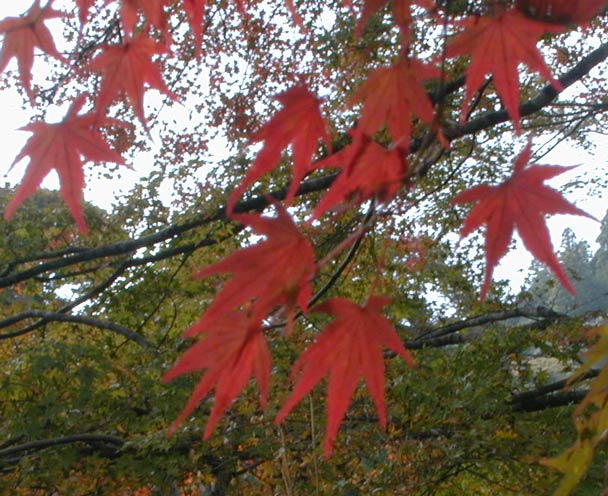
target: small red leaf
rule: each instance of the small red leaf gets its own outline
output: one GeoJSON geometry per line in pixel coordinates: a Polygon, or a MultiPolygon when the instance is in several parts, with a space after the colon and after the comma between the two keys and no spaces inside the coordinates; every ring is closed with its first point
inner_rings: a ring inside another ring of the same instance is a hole
{"type": "Polygon", "coordinates": [[[407,160],[404,154],[398,149],[389,150],[381,146],[358,131],[352,131],[353,142],[338,152],[315,164],[315,168],[336,167],[343,170],[320,201],[313,213],[313,219],[317,218],[340,203],[352,200],[360,203],[374,197],[382,201],[387,201],[393,198],[404,182],[408,168],[407,160]]]}
{"type": "MultiPolygon", "coordinates": [[[[260,388],[260,402],[264,408],[266,405],[270,381],[271,356],[259,324],[252,324],[245,313],[233,312],[215,320],[212,325],[206,325],[203,338],[186,351],[173,368],[164,376],[163,381],[167,382],[181,375],[202,370],[204,371],[188,402],[179,416],[172,424],[170,431],[174,432],[211,390],[215,388],[215,402],[210,414],[203,437],[209,439],[220,418],[247,383],[251,375],[255,376],[260,388]]],[[[192,328],[186,334],[192,335],[192,328]]],[[[199,329],[193,334],[200,334],[199,329]]]]}
{"type": "Polygon", "coordinates": [[[393,350],[414,367],[415,362],[403,344],[390,322],[380,313],[390,300],[382,297],[370,297],[366,305],[361,307],[344,298],[334,298],[316,307],[313,311],[327,313],[335,316],[335,320],[327,326],[315,341],[299,358],[294,365],[291,376],[301,375],[291,395],[278,414],[275,423],[281,423],[296,405],[325,375],[329,376],[327,395],[328,399],[328,418],[325,441],[325,456],[330,458],[339,428],[360,378],[364,379],[377,408],[380,424],[384,427],[386,423],[384,364],[383,347],[393,350]]]}
{"type": "Polygon", "coordinates": [[[246,176],[239,186],[233,191],[228,202],[228,210],[232,210],[243,191],[266,173],[278,166],[284,149],[292,145],[294,167],[292,181],[286,198],[288,202],[293,198],[302,180],[310,171],[311,160],[319,145],[319,140],[323,139],[327,147],[331,144],[325,122],[320,112],[320,101],[304,84],[300,84],[275,97],[285,107],[279,111],[258,131],[251,138],[251,142],[264,141],[264,145],[251,166],[246,176]]]}
{"type": "Polygon", "coordinates": [[[151,59],[153,55],[166,52],[165,45],[155,42],[149,37],[145,35],[140,35],[122,45],[110,45],[104,47],[102,53],[89,63],[88,69],[95,71],[100,71],[103,78],[97,100],[97,107],[100,111],[124,94],[130,101],[138,118],[145,126],[145,120],[143,101],[147,84],[172,98],[176,98],[167,88],[163,80],[160,69],[151,59]]]}
{"type": "Polygon", "coordinates": [[[9,62],[13,57],[17,58],[20,80],[30,99],[34,98],[31,88],[31,72],[33,64],[35,47],[64,62],[63,56],[58,52],[50,32],[43,22],[55,18],[66,17],[66,14],[52,9],[50,1],[44,8],[40,8],[40,0],[36,0],[30,9],[22,17],[8,18],[0,21],[0,33],[4,34],[4,39],[0,55],[0,72],[4,71],[9,62]]]}
{"type": "Polygon", "coordinates": [[[565,274],[554,252],[544,218],[548,214],[566,214],[579,215],[594,218],[567,201],[555,190],[543,184],[547,180],[573,168],[541,165],[526,166],[530,158],[531,145],[529,143],[516,160],[512,177],[498,186],[481,185],[462,192],[452,201],[456,203],[477,202],[465,220],[461,232],[463,238],[485,223],[486,227],[485,239],[486,265],[485,277],[480,297],[484,299],[490,286],[493,270],[507,250],[515,228],[519,233],[525,246],[535,258],[549,266],[569,292],[574,293],[574,289],[565,274]]]}
{"type": "Polygon", "coordinates": [[[278,215],[275,219],[254,214],[233,215],[234,220],[251,227],[257,234],[266,236],[265,240],[259,242],[255,245],[239,250],[223,260],[204,269],[198,273],[197,278],[219,273],[232,273],[232,278],[224,284],[222,289],[208,308],[202,320],[189,331],[198,332],[203,331],[205,326],[223,314],[231,312],[240,307],[252,303],[250,312],[254,319],[261,319],[268,315],[275,306],[287,305],[289,321],[288,327],[292,323],[294,310],[297,305],[304,312],[312,295],[311,280],[316,270],[314,259],[314,252],[309,242],[298,230],[285,208],[280,203],[275,203],[278,215]]]}
{"type": "MultiPolygon", "coordinates": [[[[164,10],[164,6],[173,2],[170,0],[121,0],[120,9],[120,16],[124,31],[129,38],[134,31],[138,20],[138,13],[142,10],[147,23],[160,30],[166,35],[168,34],[167,27],[167,19],[164,10]]],[[[107,4],[115,0],[106,0],[107,4]]]]}
{"type": "Polygon", "coordinates": [[[183,7],[191,27],[191,30],[194,36],[195,44],[195,50],[197,58],[200,57],[200,53],[204,29],[203,22],[205,10],[208,2],[207,0],[183,0],[183,7]]]}
{"type": "Polygon", "coordinates": [[[364,102],[357,128],[370,137],[386,125],[394,143],[407,151],[412,133],[412,120],[414,116],[428,124],[432,123],[434,116],[433,106],[422,83],[426,80],[437,78],[441,75],[439,70],[416,59],[402,57],[397,63],[390,67],[381,67],[372,71],[365,82],[355,94],[351,100],[355,102],[364,102]]]}
{"type": "Polygon", "coordinates": [[[30,159],[25,175],[12,200],[6,208],[4,215],[6,219],[10,218],[18,206],[27,198],[33,194],[46,175],[53,169],[57,170],[61,184],[61,193],[69,208],[81,232],[85,233],[87,229],[81,206],[84,183],[83,165],[85,161],[124,163],[121,157],[109,147],[98,127],[115,121],[101,120],[96,113],[77,115],[86,100],[86,95],[81,95],[73,104],[62,122],[54,124],[35,122],[28,125],[22,129],[33,133],[20,153],[16,158],[13,165],[29,155],[30,159]]]}
{"type": "Polygon", "coordinates": [[[495,88],[512,120],[517,132],[521,132],[519,104],[519,75],[518,64],[524,63],[550,81],[558,92],[563,87],[552,75],[536,45],[539,38],[546,33],[558,33],[564,31],[561,27],[529,19],[516,9],[511,9],[495,17],[483,17],[471,16],[462,23],[465,29],[454,37],[446,49],[446,57],[470,55],[471,60],[466,73],[466,90],[461,117],[464,121],[467,114],[469,105],[477,89],[482,85],[487,74],[491,74],[495,88]]]}

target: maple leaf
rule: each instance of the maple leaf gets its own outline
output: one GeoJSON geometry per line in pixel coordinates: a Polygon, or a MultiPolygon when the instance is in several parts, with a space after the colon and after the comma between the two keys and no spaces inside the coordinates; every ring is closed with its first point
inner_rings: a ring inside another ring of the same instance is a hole
{"type": "MultiPolygon", "coordinates": [[[[121,0],[120,7],[120,16],[123,27],[125,33],[129,36],[133,33],[138,20],[138,13],[142,11],[146,20],[146,22],[162,31],[164,35],[168,35],[166,15],[164,11],[164,6],[171,0],[121,0]]],[[[106,5],[115,1],[113,0],[106,0],[106,5]]]]}
{"type": "Polygon", "coordinates": [[[133,107],[136,115],[145,126],[146,121],[144,113],[143,101],[147,83],[149,87],[154,88],[174,99],[176,98],[168,89],[164,83],[160,69],[150,58],[154,55],[166,52],[166,46],[153,41],[150,37],[142,34],[121,45],[108,45],[104,47],[102,53],[90,62],[87,68],[93,71],[99,71],[103,77],[96,104],[98,109],[104,109],[117,98],[124,94],[128,99],[133,107]]]}
{"type": "Polygon", "coordinates": [[[86,22],[90,8],[94,5],[95,0],[75,0],[79,10],[79,19],[82,25],[86,22]]]}
{"type": "Polygon", "coordinates": [[[608,7],[608,2],[605,0],[579,0],[575,1],[569,0],[517,0],[517,7],[530,17],[534,19],[538,19],[547,22],[562,24],[583,24],[589,21],[608,7]]]}
{"type": "Polygon", "coordinates": [[[318,147],[318,141],[322,138],[327,147],[331,144],[326,125],[319,108],[321,101],[303,84],[299,84],[275,97],[284,107],[275,114],[268,123],[250,137],[252,142],[264,141],[264,145],[241,183],[231,194],[228,203],[228,211],[232,210],[243,191],[266,173],[278,166],[282,152],[291,142],[293,151],[293,178],[286,199],[288,203],[295,194],[301,181],[310,171],[311,160],[318,147]]]}
{"type": "MultiPolygon", "coordinates": [[[[172,369],[162,378],[165,383],[178,376],[196,371],[205,370],[182,412],[172,425],[169,431],[174,432],[213,388],[215,390],[215,402],[210,414],[204,433],[204,439],[209,438],[220,418],[247,383],[251,375],[255,376],[260,388],[260,400],[262,407],[266,407],[270,379],[271,357],[260,326],[252,323],[244,312],[233,312],[216,319],[212,325],[207,325],[203,338],[186,351],[172,369]]],[[[195,334],[200,333],[195,324],[195,334]]],[[[192,329],[185,334],[192,335],[192,329]]]]}
{"type": "Polygon", "coordinates": [[[472,16],[463,21],[465,30],[455,36],[446,48],[446,57],[470,55],[471,60],[466,72],[466,90],[461,115],[461,121],[466,118],[469,105],[477,89],[482,85],[487,74],[491,74],[495,88],[511,118],[517,132],[521,132],[519,102],[519,77],[518,64],[523,63],[539,73],[552,84],[558,92],[564,88],[552,75],[536,45],[539,38],[546,33],[558,33],[564,31],[561,27],[530,19],[516,9],[511,9],[495,17],[482,17],[472,16]]]}
{"type": "Polygon", "coordinates": [[[390,67],[381,67],[372,71],[362,86],[351,98],[351,102],[365,102],[358,123],[358,129],[371,136],[386,124],[393,142],[403,148],[408,150],[412,132],[412,116],[416,116],[426,123],[431,124],[434,117],[433,106],[421,81],[440,77],[439,70],[416,59],[402,57],[397,63],[390,67]]]}
{"type": "Polygon", "coordinates": [[[311,279],[317,269],[314,260],[314,252],[309,242],[298,230],[285,208],[280,203],[274,202],[278,215],[275,219],[254,214],[232,215],[235,220],[250,227],[258,234],[267,237],[255,245],[241,249],[219,262],[204,269],[197,274],[198,278],[220,273],[231,273],[232,277],[224,286],[209,307],[199,325],[201,329],[220,315],[234,310],[253,301],[251,312],[254,319],[264,318],[275,306],[286,305],[288,312],[288,330],[290,330],[294,318],[296,304],[304,312],[312,295],[311,279]]]}
{"type": "Polygon", "coordinates": [[[4,39],[0,55],[0,72],[3,72],[10,61],[13,57],[17,59],[20,80],[32,102],[34,98],[31,87],[31,73],[34,57],[34,50],[38,48],[45,53],[65,62],[64,57],[58,52],[49,29],[43,23],[49,19],[66,17],[66,14],[52,9],[50,1],[43,9],[40,5],[40,0],[36,0],[31,7],[23,16],[3,19],[0,23],[0,33],[4,34],[4,39]]]}
{"type": "Polygon", "coordinates": [[[99,126],[116,122],[108,119],[101,119],[97,113],[78,114],[86,100],[87,95],[81,95],[71,106],[62,122],[51,124],[40,122],[31,123],[21,129],[34,133],[26,143],[23,149],[13,162],[13,166],[28,155],[30,159],[24,177],[13,198],[6,208],[4,215],[5,219],[9,220],[17,207],[27,198],[32,195],[45,177],[52,169],[56,169],[61,183],[61,193],[73,216],[80,231],[86,234],[87,228],[82,209],[82,203],[84,183],[83,165],[85,161],[124,163],[122,157],[109,147],[100,131],[99,126]]]}
{"type": "Polygon", "coordinates": [[[378,144],[356,129],[351,134],[354,140],[343,149],[316,163],[315,168],[335,167],[343,169],[341,173],[321,199],[314,211],[312,217],[314,219],[341,203],[351,200],[361,202],[374,197],[384,202],[393,198],[405,181],[408,168],[406,156],[397,148],[387,149],[378,144]]]}
{"type": "Polygon", "coordinates": [[[513,176],[498,186],[480,185],[467,190],[456,196],[453,201],[457,204],[462,203],[477,202],[465,220],[461,232],[463,238],[479,227],[485,224],[485,250],[486,266],[485,277],[481,293],[481,300],[485,298],[490,285],[494,267],[506,252],[516,228],[526,248],[538,260],[546,264],[555,274],[567,290],[574,294],[574,289],[565,274],[554,252],[545,220],[546,214],[568,214],[585,216],[594,219],[590,215],[571,204],[557,191],[543,184],[547,180],[573,168],[544,165],[533,165],[526,168],[531,152],[530,142],[515,161],[513,176]]]}
{"type": "MultiPolygon", "coordinates": [[[[410,27],[412,19],[411,12],[412,5],[418,5],[429,10],[433,8],[433,2],[430,0],[393,0],[392,5],[393,17],[400,30],[401,34],[403,40],[408,40],[410,33],[410,27]]],[[[360,37],[370,18],[388,3],[388,0],[364,0],[362,12],[355,30],[355,37],[360,37]]]]}
{"type": "Polygon", "coordinates": [[[391,299],[371,296],[365,306],[361,307],[344,298],[335,298],[315,307],[312,311],[327,313],[335,316],[335,320],[324,329],[314,342],[296,361],[291,373],[293,377],[300,374],[299,379],[291,395],[281,409],[275,421],[279,425],[295,406],[325,375],[329,375],[327,394],[328,419],[324,447],[325,456],[330,458],[339,428],[360,378],[365,380],[377,409],[380,425],[386,426],[384,359],[382,348],[385,347],[400,355],[409,365],[414,366],[415,362],[403,344],[390,322],[380,313],[391,299]]]}
{"type": "Polygon", "coordinates": [[[195,41],[195,49],[197,58],[200,58],[200,53],[204,28],[203,23],[204,15],[207,4],[207,0],[184,0],[183,5],[184,10],[186,13],[195,41]]]}

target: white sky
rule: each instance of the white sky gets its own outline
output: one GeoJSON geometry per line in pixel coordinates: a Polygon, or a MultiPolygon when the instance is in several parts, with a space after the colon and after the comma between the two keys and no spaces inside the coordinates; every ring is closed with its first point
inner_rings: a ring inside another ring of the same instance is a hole
{"type": "MultiPolygon", "coordinates": [[[[2,111],[0,122],[0,143],[3,152],[0,158],[0,168],[4,181],[14,184],[19,180],[25,169],[25,161],[20,162],[8,175],[9,168],[30,134],[16,130],[28,123],[30,119],[29,113],[21,108],[20,100],[15,90],[10,88],[0,91],[0,107],[2,111]]],[[[588,177],[600,177],[605,176],[608,164],[608,143],[605,138],[597,137],[597,150],[592,155],[580,149],[574,149],[569,145],[560,146],[544,158],[540,163],[559,165],[568,165],[583,164],[575,171],[567,172],[551,183],[554,187],[571,181],[579,174],[584,174],[588,177]]],[[[149,154],[136,157],[135,171],[124,170],[112,180],[103,180],[88,181],[84,196],[87,200],[107,209],[111,207],[115,193],[128,191],[131,186],[146,169],[153,166],[153,157],[149,154]]],[[[585,218],[572,216],[554,216],[548,221],[555,247],[559,246],[562,231],[568,227],[574,230],[578,237],[586,240],[593,246],[599,231],[599,224],[585,218]]],[[[495,272],[495,278],[510,278],[514,288],[519,287],[525,278],[531,259],[527,252],[521,248],[513,251],[505,257],[495,272]]],[[[600,219],[604,216],[608,207],[605,194],[595,197],[577,192],[568,195],[568,199],[573,202],[580,208],[600,219]]],[[[0,18],[18,15],[27,10],[32,2],[28,0],[13,0],[9,2],[0,0],[0,18]]],[[[53,173],[44,183],[45,187],[57,188],[58,182],[53,173]]],[[[56,8],[60,8],[64,1],[60,0],[54,3],[56,8]]],[[[14,59],[8,67],[14,67],[14,59]]],[[[62,115],[62,111],[56,115],[62,115]]]]}

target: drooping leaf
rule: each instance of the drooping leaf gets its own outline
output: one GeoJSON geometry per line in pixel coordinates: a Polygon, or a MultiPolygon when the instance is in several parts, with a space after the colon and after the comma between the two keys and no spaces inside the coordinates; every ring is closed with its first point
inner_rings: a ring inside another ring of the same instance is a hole
{"type": "MultiPolygon", "coordinates": [[[[120,5],[120,16],[124,31],[129,38],[133,33],[138,21],[139,12],[143,12],[146,22],[150,25],[162,31],[165,35],[168,34],[167,27],[167,19],[164,9],[165,5],[169,4],[170,0],[121,0],[120,5]]],[[[107,0],[106,4],[111,2],[115,0],[107,0]]]]}
{"type": "MultiPolygon", "coordinates": [[[[430,10],[433,6],[432,0],[395,0],[391,2],[394,21],[401,31],[402,39],[405,42],[409,41],[411,27],[410,26],[412,21],[411,9],[414,4],[430,10]]],[[[360,37],[370,18],[388,3],[388,0],[364,0],[362,11],[355,32],[355,37],[360,37]]]]}
{"type": "Polygon", "coordinates": [[[83,214],[82,205],[84,182],[83,166],[86,161],[124,163],[122,157],[110,148],[100,131],[99,126],[113,123],[113,121],[101,119],[97,113],[78,114],[86,100],[86,95],[82,95],[72,104],[63,122],[52,124],[41,122],[33,122],[22,129],[33,133],[20,153],[16,158],[13,165],[29,155],[30,160],[23,179],[12,200],[6,208],[4,215],[9,220],[16,208],[27,198],[32,195],[46,176],[52,169],[56,169],[61,183],[61,193],[71,212],[81,232],[87,233],[87,226],[83,214]]]}
{"type": "Polygon", "coordinates": [[[31,73],[34,57],[34,52],[36,48],[64,62],[64,57],[58,52],[51,33],[45,24],[48,19],[67,17],[64,13],[52,9],[52,1],[41,9],[40,0],[36,0],[30,9],[20,17],[7,18],[0,21],[0,34],[4,34],[4,39],[0,53],[0,72],[3,72],[10,61],[13,57],[17,59],[20,80],[30,99],[34,98],[31,87],[31,73]]]}
{"type": "Polygon", "coordinates": [[[432,123],[434,115],[433,106],[422,83],[426,80],[440,77],[440,70],[419,60],[406,57],[402,57],[394,66],[378,68],[371,72],[367,79],[351,100],[355,102],[363,101],[363,107],[358,124],[358,128],[370,137],[386,125],[395,145],[407,151],[412,133],[412,118],[416,117],[428,124],[432,123]]]}
{"type": "Polygon", "coordinates": [[[293,155],[293,168],[292,181],[286,198],[287,202],[294,196],[302,179],[309,173],[312,159],[319,145],[321,138],[329,148],[331,143],[324,120],[320,112],[320,101],[304,84],[300,84],[275,97],[284,106],[259,130],[250,137],[252,142],[264,141],[264,144],[240,185],[232,192],[228,204],[229,211],[233,208],[241,194],[252,184],[266,173],[278,166],[280,161],[283,150],[291,144],[293,155]]]}
{"type": "MultiPolygon", "coordinates": [[[[260,388],[260,402],[264,408],[267,401],[270,378],[271,357],[259,323],[253,323],[244,312],[234,312],[223,315],[205,328],[202,339],[188,349],[171,370],[164,376],[163,381],[167,382],[178,376],[198,371],[204,371],[188,402],[179,416],[172,425],[171,431],[175,431],[180,424],[188,417],[211,390],[215,388],[215,402],[210,414],[204,433],[204,439],[209,438],[220,418],[247,383],[251,376],[255,376],[260,388]]],[[[195,325],[195,331],[189,330],[186,335],[201,334],[199,326],[195,325]]]]}
{"type": "Polygon", "coordinates": [[[144,113],[144,96],[146,89],[146,84],[173,98],[174,96],[165,85],[160,69],[152,60],[152,56],[166,52],[166,46],[156,42],[146,35],[140,35],[121,45],[113,45],[105,46],[100,54],[89,63],[88,69],[100,72],[103,78],[97,99],[96,107],[101,111],[122,95],[126,96],[132,105],[137,116],[145,126],[146,121],[144,113]]]}
{"type": "Polygon", "coordinates": [[[374,197],[382,201],[387,201],[393,198],[399,189],[403,186],[408,168],[407,158],[403,152],[396,148],[386,149],[357,130],[351,133],[354,141],[340,151],[316,163],[314,168],[339,168],[343,170],[322,198],[313,213],[313,218],[318,218],[325,212],[344,202],[352,200],[360,203],[374,197]]]}
{"type": "Polygon", "coordinates": [[[297,385],[277,416],[275,423],[281,423],[295,406],[326,375],[330,376],[327,391],[327,403],[328,417],[324,448],[325,457],[330,457],[339,428],[360,378],[364,379],[376,406],[380,424],[386,427],[385,385],[383,347],[392,350],[413,366],[415,362],[405,347],[391,324],[380,312],[391,300],[381,297],[370,297],[365,306],[361,307],[344,298],[334,298],[314,308],[314,312],[323,312],[335,316],[335,320],[327,326],[315,341],[299,358],[293,366],[292,377],[300,374],[297,385]]]}
{"type": "Polygon", "coordinates": [[[511,118],[517,132],[521,132],[519,104],[519,63],[525,64],[551,82],[555,89],[561,91],[562,85],[552,75],[536,45],[540,37],[546,33],[559,33],[564,29],[559,26],[533,20],[525,16],[517,9],[513,8],[495,17],[485,17],[471,16],[462,23],[464,30],[455,36],[446,48],[446,57],[470,55],[470,63],[466,72],[466,90],[461,115],[463,121],[466,117],[470,103],[477,89],[483,84],[486,75],[492,75],[494,86],[511,118]]]}
{"type": "Polygon", "coordinates": [[[518,0],[517,3],[518,8],[531,18],[547,22],[562,24],[582,24],[586,23],[608,7],[608,1],[604,0],[579,0],[575,1],[569,0],[518,0]]]}
{"type": "Polygon", "coordinates": [[[477,202],[465,220],[461,232],[462,238],[485,224],[485,250],[486,266],[485,277],[480,297],[484,299],[490,285],[494,267],[506,252],[516,228],[525,246],[536,259],[546,264],[555,274],[567,290],[574,294],[573,288],[554,253],[544,215],[557,214],[565,214],[580,215],[593,218],[567,201],[555,190],[543,184],[547,180],[573,168],[544,165],[533,165],[526,168],[531,152],[531,144],[529,143],[515,161],[513,176],[498,186],[479,185],[457,195],[453,202],[458,203],[477,202]]]}
{"type": "Polygon", "coordinates": [[[86,22],[90,8],[92,7],[96,0],[75,0],[79,10],[79,19],[82,25],[86,22]]]}
{"type": "Polygon", "coordinates": [[[254,214],[233,215],[235,220],[252,228],[256,234],[267,237],[253,246],[241,249],[219,262],[200,271],[196,277],[204,277],[219,273],[229,273],[233,275],[224,285],[197,326],[192,327],[193,332],[203,331],[208,322],[212,322],[221,315],[230,312],[243,305],[247,305],[253,302],[250,311],[254,319],[262,319],[271,312],[274,307],[286,305],[288,313],[288,326],[292,324],[296,306],[305,311],[312,294],[311,280],[316,270],[314,259],[314,252],[310,243],[298,230],[289,214],[281,204],[275,203],[278,215],[275,219],[254,214]]]}
{"type": "Polygon", "coordinates": [[[207,4],[207,0],[184,0],[183,7],[191,27],[191,30],[194,36],[195,46],[195,50],[198,58],[200,56],[200,52],[204,28],[203,23],[204,15],[207,4]]]}

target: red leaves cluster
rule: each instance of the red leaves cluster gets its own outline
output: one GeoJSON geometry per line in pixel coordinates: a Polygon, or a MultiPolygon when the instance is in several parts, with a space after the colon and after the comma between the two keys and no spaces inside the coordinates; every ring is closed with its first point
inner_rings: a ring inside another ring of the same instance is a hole
{"type": "Polygon", "coordinates": [[[0,34],[4,34],[4,40],[0,54],[0,72],[4,71],[9,62],[13,57],[17,59],[19,69],[20,81],[32,102],[34,98],[31,87],[31,73],[34,57],[34,49],[38,48],[47,54],[63,61],[63,56],[59,53],[53,40],[52,36],[44,22],[50,19],[64,17],[64,13],[54,10],[50,3],[41,9],[40,0],[36,0],[32,6],[23,16],[15,18],[8,18],[0,21],[0,34]]]}
{"type": "Polygon", "coordinates": [[[381,313],[390,300],[382,297],[370,297],[367,303],[361,307],[344,298],[333,298],[316,307],[314,311],[334,315],[335,319],[318,337],[315,341],[297,360],[292,371],[292,376],[300,374],[298,382],[292,394],[277,415],[276,422],[281,423],[295,406],[325,375],[329,375],[327,408],[328,412],[327,430],[325,440],[325,456],[330,458],[339,428],[360,378],[364,379],[375,403],[381,425],[386,426],[385,388],[383,348],[388,348],[401,356],[409,365],[414,366],[415,362],[405,347],[391,324],[381,313]]]}
{"type": "Polygon", "coordinates": [[[266,173],[278,166],[280,161],[283,150],[292,144],[293,156],[293,178],[287,196],[287,201],[293,198],[302,179],[309,173],[312,159],[319,146],[318,142],[321,138],[328,147],[331,143],[326,125],[320,111],[320,101],[305,85],[300,84],[275,97],[284,106],[272,118],[268,123],[250,137],[252,142],[264,141],[264,146],[249,169],[245,177],[229,199],[228,206],[231,210],[244,190],[266,173]]]}
{"type": "Polygon", "coordinates": [[[271,357],[260,326],[252,321],[244,312],[234,312],[224,314],[205,325],[203,330],[200,325],[196,324],[186,332],[187,336],[203,335],[202,339],[185,352],[177,363],[164,377],[163,381],[169,381],[181,375],[204,370],[204,373],[179,417],[175,420],[171,429],[173,431],[188,417],[211,390],[215,388],[215,402],[210,414],[204,434],[205,439],[209,438],[219,419],[245,386],[252,375],[256,378],[260,389],[260,402],[264,408],[267,402],[270,379],[271,357]]]}
{"type": "MultiPolygon", "coordinates": [[[[275,97],[282,106],[251,138],[251,143],[263,143],[245,176],[229,197],[228,216],[265,238],[198,272],[198,278],[226,272],[230,276],[200,319],[185,334],[199,339],[164,377],[167,381],[186,373],[201,372],[201,379],[173,428],[186,419],[209,393],[215,390],[215,400],[205,432],[206,438],[252,376],[259,383],[262,406],[267,400],[270,385],[271,359],[263,328],[279,307],[286,307],[288,332],[298,312],[306,313],[317,269],[313,246],[299,231],[285,208],[276,202],[277,217],[234,213],[245,190],[280,165],[286,149],[291,149],[293,173],[285,201],[292,201],[306,175],[322,168],[339,169],[339,175],[313,211],[312,219],[346,204],[374,200],[387,203],[401,193],[413,174],[408,157],[412,140],[437,131],[442,119],[428,94],[427,82],[443,78],[439,66],[424,63],[411,54],[412,7],[422,7],[428,16],[442,11],[430,0],[394,0],[390,3],[395,24],[401,34],[400,57],[390,66],[374,68],[349,101],[351,108],[362,107],[357,123],[349,132],[352,142],[335,153],[318,96],[302,81],[275,97]],[[325,146],[323,159],[318,154],[321,142],[325,146]]],[[[208,0],[105,0],[119,9],[122,43],[97,47],[98,52],[77,68],[101,79],[93,110],[80,116],[87,97],[76,98],[62,123],[33,122],[23,129],[33,133],[14,162],[30,157],[24,179],[4,214],[8,219],[23,200],[32,194],[49,171],[56,168],[61,181],[61,192],[81,232],[87,231],[82,209],[85,161],[123,163],[121,156],[108,146],[101,129],[116,122],[106,117],[109,106],[124,97],[145,128],[144,93],[151,87],[173,99],[154,57],[168,54],[170,13],[182,9],[188,20],[199,57],[208,0]]],[[[563,32],[565,24],[583,25],[606,7],[606,1],[517,0],[512,7],[493,15],[469,17],[448,26],[457,30],[445,48],[447,58],[468,57],[461,120],[468,118],[470,103],[489,76],[517,131],[521,133],[518,65],[524,64],[559,88],[536,45],[544,34],[563,32]]],[[[325,455],[329,456],[351,398],[361,377],[368,386],[383,426],[386,422],[383,348],[389,348],[413,365],[413,360],[382,311],[389,299],[372,296],[363,307],[343,298],[334,298],[314,308],[335,318],[295,363],[292,376],[299,381],[276,419],[280,423],[306,394],[328,375],[328,415],[325,455]]],[[[530,154],[530,145],[516,160],[513,176],[500,186],[477,185],[455,197],[455,203],[477,202],[462,226],[463,237],[485,224],[486,272],[481,294],[487,295],[493,270],[517,229],[531,254],[549,266],[569,290],[573,290],[553,252],[544,216],[559,213],[585,215],[543,182],[567,169],[536,165],[526,167],[530,154]]],[[[0,34],[5,35],[0,55],[0,72],[16,57],[21,83],[33,104],[31,73],[35,49],[64,62],[45,23],[66,14],[53,9],[51,0],[42,8],[39,0],[22,17],[0,20],[0,34]]],[[[363,9],[354,34],[360,36],[371,17],[388,4],[387,0],[363,0],[363,9]]],[[[85,24],[94,0],[74,0],[81,23],[85,24]]],[[[292,1],[286,3],[300,22],[292,1]]],[[[244,12],[244,0],[237,0],[238,9],[244,12]]]]}
{"type": "Polygon", "coordinates": [[[550,32],[561,32],[561,28],[530,19],[516,9],[511,9],[495,17],[471,17],[463,22],[464,30],[454,37],[447,47],[446,56],[451,57],[470,55],[471,60],[466,73],[466,91],[460,119],[465,120],[469,105],[476,91],[484,83],[486,74],[492,74],[494,85],[504,104],[512,120],[517,131],[521,131],[519,105],[519,77],[518,64],[524,63],[550,81],[558,91],[562,89],[561,85],[552,75],[536,46],[538,39],[544,34],[550,32]]]}
{"type": "Polygon", "coordinates": [[[102,53],[89,63],[87,68],[92,71],[99,71],[102,76],[101,86],[97,100],[97,105],[101,108],[106,108],[115,100],[123,95],[127,97],[134,108],[134,112],[145,126],[146,121],[143,103],[147,83],[149,87],[154,88],[172,98],[172,94],[165,85],[160,69],[151,59],[154,55],[166,52],[166,47],[162,44],[154,41],[146,35],[139,35],[121,45],[110,45],[102,48],[102,53]]]}
{"type": "Polygon", "coordinates": [[[108,146],[99,128],[104,125],[111,124],[110,120],[102,118],[97,113],[88,113],[84,115],[78,115],[86,101],[86,95],[81,95],[72,105],[63,121],[56,124],[49,124],[42,122],[33,122],[22,129],[33,133],[22,151],[16,158],[14,164],[29,155],[30,160],[25,175],[12,200],[6,208],[4,215],[6,219],[10,218],[17,206],[34,193],[44,178],[52,169],[56,169],[61,183],[61,193],[69,208],[81,232],[85,233],[87,228],[82,209],[82,191],[84,187],[84,176],[83,169],[84,161],[124,163],[122,158],[108,146]]]}
{"type": "Polygon", "coordinates": [[[498,186],[479,185],[461,193],[454,199],[454,203],[464,203],[477,202],[464,222],[461,232],[463,238],[484,224],[486,228],[485,236],[486,268],[485,279],[482,287],[481,298],[485,298],[490,285],[493,270],[506,251],[516,228],[526,248],[540,261],[548,265],[568,290],[573,294],[574,290],[553,251],[549,233],[545,223],[545,215],[564,214],[590,216],[567,201],[555,190],[543,184],[547,180],[572,168],[543,165],[526,166],[530,158],[531,147],[529,143],[522,153],[516,159],[512,177],[498,186]]]}

